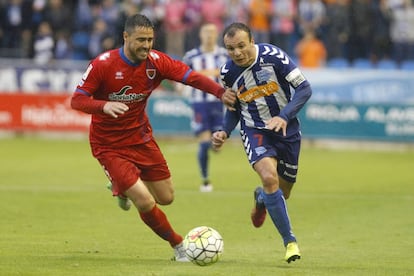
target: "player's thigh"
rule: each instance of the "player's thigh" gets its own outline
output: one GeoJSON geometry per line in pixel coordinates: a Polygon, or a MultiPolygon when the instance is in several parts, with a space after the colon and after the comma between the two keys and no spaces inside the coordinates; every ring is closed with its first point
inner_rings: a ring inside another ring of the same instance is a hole
{"type": "Polygon", "coordinates": [[[241,138],[242,140],[246,155],[250,164],[253,166],[260,160],[266,157],[274,157],[278,156],[273,145],[273,137],[267,132],[259,129],[251,128],[246,127],[240,131],[241,138]]]}
{"type": "Polygon", "coordinates": [[[290,194],[295,182],[296,182],[299,164],[298,165],[299,157],[301,140],[300,142],[300,136],[298,135],[297,139],[292,139],[292,141],[278,143],[277,147],[278,157],[279,159],[277,171],[278,171],[280,187],[282,190],[286,199],[290,198],[290,194]]]}
{"type": "Polygon", "coordinates": [[[280,177],[286,181],[286,183],[295,183],[297,177],[300,148],[301,141],[299,140],[287,141],[289,142],[283,141],[276,143],[276,149],[278,161],[278,173],[280,177]]]}
{"type": "Polygon", "coordinates": [[[123,193],[136,183],[140,176],[141,172],[139,168],[130,160],[125,157],[125,153],[118,151],[105,151],[96,156],[97,159],[101,165],[105,173],[111,182],[112,186],[113,195],[117,196],[123,193]]]}
{"type": "Polygon", "coordinates": [[[140,164],[141,174],[141,179],[155,199],[158,204],[165,205],[170,204],[174,198],[174,191],[169,168],[165,159],[163,155],[154,141],[154,145],[150,152],[152,157],[144,164],[140,164]]]}
{"type": "Polygon", "coordinates": [[[172,203],[174,199],[174,191],[173,184],[171,178],[166,179],[157,181],[144,181],[145,184],[148,189],[155,199],[158,204],[163,205],[167,205],[172,203]]]}

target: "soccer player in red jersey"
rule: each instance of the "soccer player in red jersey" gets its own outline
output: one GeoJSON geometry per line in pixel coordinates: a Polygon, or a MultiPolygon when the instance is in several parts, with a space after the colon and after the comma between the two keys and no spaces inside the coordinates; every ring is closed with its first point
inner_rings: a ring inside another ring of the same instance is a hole
{"type": "Polygon", "coordinates": [[[105,52],[94,59],[89,65],[74,93],[71,100],[72,108],[92,115],[89,137],[93,156],[98,160],[112,184],[112,192],[126,203],[130,200],[137,209],[141,218],[155,233],[168,242],[174,249],[174,260],[179,261],[187,261],[182,244],[183,237],[174,231],[165,214],[157,205],[170,205],[175,197],[170,172],[165,159],[153,136],[152,129],[145,110],[148,99],[155,88],[165,79],[176,81],[210,93],[221,99],[225,105],[231,108],[236,99],[234,92],[229,89],[225,89],[211,79],[193,71],[185,63],[173,59],[164,53],[152,49],[154,38],[154,26],[148,18],[140,14],[136,14],[126,19],[123,35],[124,43],[123,47],[105,52]]]}

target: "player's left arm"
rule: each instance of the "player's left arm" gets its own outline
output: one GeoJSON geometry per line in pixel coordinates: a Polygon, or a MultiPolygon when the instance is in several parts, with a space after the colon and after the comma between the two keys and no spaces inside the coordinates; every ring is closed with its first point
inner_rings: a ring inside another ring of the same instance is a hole
{"type": "Polygon", "coordinates": [[[291,100],[280,112],[281,113],[277,116],[283,119],[287,122],[292,119],[296,117],[298,113],[312,95],[312,90],[310,84],[299,68],[295,64],[293,61],[284,51],[277,47],[270,45],[266,47],[273,47],[273,51],[275,51],[279,54],[274,55],[270,55],[266,56],[267,62],[275,64],[273,67],[277,75],[283,77],[288,84],[293,87],[295,91],[291,100]]]}
{"type": "Polygon", "coordinates": [[[295,90],[295,91],[291,100],[281,111],[278,116],[272,118],[266,122],[266,126],[268,129],[272,129],[277,132],[282,129],[283,136],[286,136],[287,129],[287,125],[290,120],[296,117],[299,112],[312,95],[312,90],[310,84],[303,75],[301,71],[297,67],[285,77],[289,83],[295,90]]]}
{"type": "Polygon", "coordinates": [[[282,109],[279,115],[281,117],[287,121],[296,117],[299,112],[310,98],[312,94],[312,90],[310,85],[308,81],[306,79],[305,81],[295,88],[295,92],[293,96],[291,101],[282,109]]]}
{"type": "Polygon", "coordinates": [[[224,89],[221,85],[210,78],[203,75],[202,74],[192,70],[189,66],[180,60],[176,60],[161,52],[153,50],[150,54],[149,58],[161,73],[163,78],[183,83],[183,84],[188,85],[200,90],[214,95],[223,102],[224,105],[230,109],[232,109],[236,101],[236,95],[229,89],[224,89]]]}

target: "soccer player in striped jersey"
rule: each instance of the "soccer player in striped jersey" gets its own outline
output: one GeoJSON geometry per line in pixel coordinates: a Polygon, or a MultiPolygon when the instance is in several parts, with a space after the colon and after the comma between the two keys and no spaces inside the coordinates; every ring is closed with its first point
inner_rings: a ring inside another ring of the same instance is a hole
{"type": "MultiPolygon", "coordinates": [[[[197,156],[200,171],[202,179],[202,183],[200,187],[200,192],[211,192],[213,188],[209,178],[209,150],[211,147],[211,138],[212,132],[222,129],[222,123],[224,115],[224,108],[222,102],[212,95],[195,88],[191,88],[191,94],[190,99],[194,113],[192,123],[192,128],[198,140],[199,146],[197,156]]],[[[226,49],[218,45],[218,38],[219,36],[217,26],[211,23],[207,23],[200,27],[199,35],[201,43],[199,47],[190,50],[183,56],[183,62],[190,66],[194,70],[219,82],[219,69],[228,59],[228,57],[226,49]]]]}
{"type": "Polygon", "coordinates": [[[301,258],[296,238],[292,231],[285,200],[289,197],[292,188],[296,180],[301,140],[300,125],[296,116],[312,94],[311,86],[302,73],[283,50],[271,44],[255,44],[249,27],[241,23],[234,23],[225,28],[223,35],[223,41],[231,59],[221,69],[221,77],[224,85],[237,92],[238,101],[235,107],[235,111],[226,111],[223,130],[213,133],[212,142],[214,147],[220,147],[229,136],[236,125],[240,120],[241,136],[244,145],[248,160],[260,178],[262,185],[254,190],[254,199],[255,203],[251,215],[252,222],[255,227],[261,227],[268,212],[273,223],[282,237],[286,248],[285,261],[290,262],[301,258]]]}
{"type": "MultiPolygon", "coordinates": [[[[153,92],[163,80],[168,79],[198,88],[213,94],[217,97],[222,99],[225,104],[231,105],[235,100],[234,92],[225,89],[216,82],[194,71],[181,61],[175,60],[164,53],[152,49],[154,41],[154,25],[148,18],[140,14],[136,14],[127,18],[123,34],[124,43],[122,47],[105,52],[94,59],[88,66],[71,99],[72,108],[92,115],[91,120],[89,139],[93,156],[97,159],[111,182],[111,187],[113,195],[121,199],[120,207],[128,211],[129,201],[135,206],[142,221],[155,233],[161,238],[168,242],[174,250],[174,261],[188,261],[182,243],[183,237],[173,229],[166,215],[158,205],[170,205],[174,199],[174,190],[169,167],[153,136],[152,128],[146,110],[147,102],[153,92]]],[[[118,238],[125,238],[121,228],[119,233],[113,234],[118,238]]]]}

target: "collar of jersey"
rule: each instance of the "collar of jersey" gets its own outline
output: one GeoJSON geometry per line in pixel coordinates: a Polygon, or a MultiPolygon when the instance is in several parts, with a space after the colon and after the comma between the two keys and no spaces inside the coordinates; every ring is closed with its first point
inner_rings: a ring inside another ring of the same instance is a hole
{"type": "Polygon", "coordinates": [[[138,66],[141,64],[139,63],[134,63],[129,60],[125,55],[123,50],[124,48],[125,47],[121,47],[120,49],[119,47],[119,55],[121,56],[122,60],[126,62],[128,65],[133,66],[138,66]]]}

